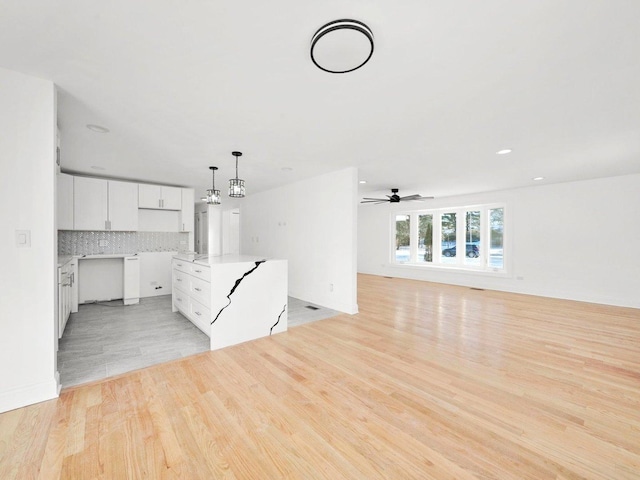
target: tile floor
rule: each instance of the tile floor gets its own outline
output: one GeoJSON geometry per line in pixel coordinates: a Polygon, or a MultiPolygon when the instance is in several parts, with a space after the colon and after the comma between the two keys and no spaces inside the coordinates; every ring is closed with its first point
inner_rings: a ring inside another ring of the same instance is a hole
{"type": "MultiPolygon", "coordinates": [[[[138,305],[124,306],[120,300],[98,304],[80,305],[78,313],[72,314],[67,324],[63,338],[59,341],[58,366],[63,388],[93,381],[209,350],[209,339],[188,320],[180,314],[171,312],[171,295],[143,298],[138,305]]],[[[305,308],[312,304],[289,296],[288,315],[288,328],[334,316],[340,312],[321,307],[316,310],[305,308]]]]}

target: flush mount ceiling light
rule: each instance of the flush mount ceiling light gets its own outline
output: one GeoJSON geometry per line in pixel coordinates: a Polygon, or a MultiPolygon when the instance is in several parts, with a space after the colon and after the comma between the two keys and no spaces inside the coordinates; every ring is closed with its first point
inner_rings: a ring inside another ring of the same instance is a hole
{"type": "Polygon", "coordinates": [[[503,149],[496,152],[497,155],[501,155],[508,154],[512,152],[512,149],[503,149]]]}
{"type": "Polygon", "coordinates": [[[205,199],[207,204],[212,205],[219,205],[221,202],[221,197],[220,190],[215,190],[215,171],[219,168],[214,166],[209,166],[210,170],[212,170],[212,188],[207,190],[207,195],[205,199]]]}
{"type": "Polygon", "coordinates": [[[98,133],[108,133],[110,130],[108,128],[98,125],[91,124],[87,124],[86,127],[92,131],[98,133]]]}
{"type": "Polygon", "coordinates": [[[313,63],[322,70],[331,73],[345,73],[353,71],[361,67],[367,63],[373,54],[374,48],[373,34],[370,28],[364,23],[350,19],[342,19],[328,23],[316,31],[312,38],[310,53],[313,63]]]}
{"type": "Polygon", "coordinates": [[[236,177],[229,180],[229,196],[235,198],[241,198],[245,197],[245,184],[244,180],[238,178],[238,157],[242,156],[242,152],[237,151],[233,151],[232,154],[236,159],[236,177]]]}

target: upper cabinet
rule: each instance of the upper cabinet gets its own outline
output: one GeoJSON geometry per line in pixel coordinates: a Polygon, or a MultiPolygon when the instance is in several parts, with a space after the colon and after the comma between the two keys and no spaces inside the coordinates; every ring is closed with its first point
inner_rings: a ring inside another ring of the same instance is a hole
{"type": "Polygon", "coordinates": [[[57,230],[74,230],[74,218],[73,214],[74,208],[73,201],[74,183],[73,176],[66,174],[58,173],[57,178],[56,203],[57,215],[57,230]]]}
{"type": "Polygon", "coordinates": [[[162,186],[145,184],[139,184],[139,190],[138,207],[146,209],[178,210],[182,210],[182,189],[177,187],[162,186]]]}
{"type": "Polygon", "coordinates": [[[81,230],[96,231],[103,230],[136,231],[138,227],[138,185],[134,183],[116,181],[84,177],[73,177],[73,200],[74,230],[81,230]]]}
{"type": "Polygon", "coordinates": [[[108,230],[108,193],[107,180],[84,177],[74,177],[74,194],[73,198],[74,210],[74,229],[90,231],[97,230],[108,230]]]}
{"type": "Polygon", "coordinates": [[[181,210],[180,227],[180,231],[185,232],[194,232],[194,217],[195,213],[194,202],[194,189],[186,188],[182,188],[181,190],[182,197],[181,202],[182,206],[181,210]]]}
{"type": "Polygon", "coordinates": [[[138,227],[138,184],[134,183],[108,180],[108,206],[109,224],[110,230],[127,231],[137,231],[138,227]]]}

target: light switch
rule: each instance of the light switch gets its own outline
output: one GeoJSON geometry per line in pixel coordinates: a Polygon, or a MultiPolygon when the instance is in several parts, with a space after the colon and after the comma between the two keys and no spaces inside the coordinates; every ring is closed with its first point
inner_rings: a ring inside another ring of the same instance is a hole
{"type": "Polygon", "coordinates": [[[16,246],[19,247],[30,247],[31,245],[30,230],[16,230],[16,246]]]}

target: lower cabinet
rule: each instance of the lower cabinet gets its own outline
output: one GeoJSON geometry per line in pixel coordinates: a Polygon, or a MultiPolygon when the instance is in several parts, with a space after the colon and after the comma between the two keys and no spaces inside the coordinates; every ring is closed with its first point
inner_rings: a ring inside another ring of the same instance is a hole
{"type": "Polygon", "coordinates": [[[210,306],[210,268],[192,263],[174,259],[172,262],[172,295],[173,311],[179,311],[186,317],[196,326],[207,335],[210,336],[210,321],[211,317],[210,306]]]}

